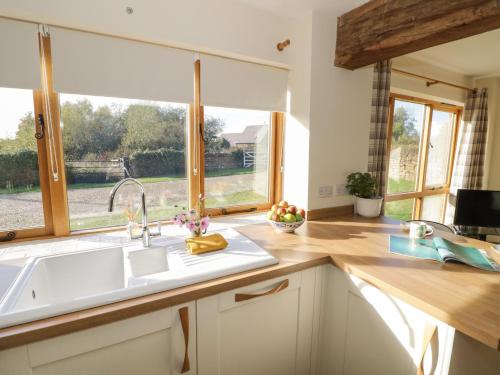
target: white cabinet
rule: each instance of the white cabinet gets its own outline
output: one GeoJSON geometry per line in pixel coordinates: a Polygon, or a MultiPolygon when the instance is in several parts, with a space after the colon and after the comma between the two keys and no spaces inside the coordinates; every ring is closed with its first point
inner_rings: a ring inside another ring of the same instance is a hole
{"type": "Polygon", "coordinates": [[[321,355],[320,374],[331,374],[361,375],[368,374],[416,374],[425,348],[423,367],[425,374],[447,374],[453,342],[454,329],[410,305],[351,275],[347,274],[335,267],[331,267],[325,278],[324,289],[324,306],[321,318],[321,355]],[[429,345],[424,346],[424,335],[433,332],[434,327],[435,332],[429,345]]]}
{"type": "Polygon", "coordinates": [[[25,374],[42,375],[82,375],[86,374],[99,375],[119,375],[136,374],[151,375],[180,374],[187,357],[190,363],[190,370],[186,370],[183,374],[196,374],[196,321],[195,302],[156,311],[132,318],[65,335],[0,352],[0,375],[21,375],[25,374]],[[181,322],[181,316],[183,316],[185,327],[181,322]]]}
{"type": "Polygon", "coordinates": [[[301,375],[309,374],[311,370],[311,350],[313,330],[313,320],[315,301],[315,284],[318,268],[311,269],[277,278],[205,298],[197,301],[198,357],[198,374],[203,375],[257,374],[262,375],[296,374],[301,375]]]}

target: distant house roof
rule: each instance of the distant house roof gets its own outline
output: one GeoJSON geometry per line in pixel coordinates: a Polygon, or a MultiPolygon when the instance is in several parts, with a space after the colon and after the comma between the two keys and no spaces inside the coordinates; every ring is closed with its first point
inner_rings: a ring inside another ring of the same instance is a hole
{"type": "Polygon", "coordinates": [[[258,143],[266,132],[262,131],[265,127],[264,125],[250,125],[245,127],[242,133],[222,133],[220,136],[224,138],[229,142],[231,146],[236,146],[239,144],[253,144],[258,143]]]}

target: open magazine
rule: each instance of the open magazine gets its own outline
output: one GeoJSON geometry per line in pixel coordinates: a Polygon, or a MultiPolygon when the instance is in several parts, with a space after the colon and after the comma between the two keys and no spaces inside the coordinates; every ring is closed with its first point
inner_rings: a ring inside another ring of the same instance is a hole
{"type": "Polygon", "coordinates": [[[469,265],[484,270],[500,272],[500,266],[483,250],[472,247],[458,245],[441,237],[436,237],[431,240],[421,239],[413,239],[406,237],[395,236],[391,235],[390,240],[390,252],[398,254],[433,260],[441,262],[457,262],[469,265]]]}

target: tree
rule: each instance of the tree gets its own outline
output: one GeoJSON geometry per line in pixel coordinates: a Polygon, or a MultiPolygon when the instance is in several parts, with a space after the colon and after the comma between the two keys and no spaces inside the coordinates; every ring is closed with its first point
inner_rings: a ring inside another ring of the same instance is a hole
{"type": "Polygon", "coordinates": [[[403,143],[405,144],[418,142],[419,133],[416,127],[416,119],[409,112],[405,107],[397,107],[394,112],[394,116],[392,134],[393,139],[395,143],[403,143]]]}
{"type": "Polygon", "coordinates": [[[19,121],[18,127],[16,133],[15,139],[0,139],[0,153],[13,153],[21,151],[37,151],[37,142],[35,136],[36,131],[34,118],[32,112],[27,112],[19,121]]]}
{"type": "Polygon", "coordinates": [[[63,125],[63,134],[64,150],[66,157],[70,160],[80,160],[92,155],[92,158],[102,159],[107,158],[117,150],[121,143],[123,135],[123,126],[120,113],[113,113],[109,107],[103,106],[98,108],[94,111],[92,104],[87,100],[83,100],[75,103],[65,102],[61,108],[61,118],[63,125]]]}
{"type": "Polygon", "coordinates": [[[15,142],[18,150],[24,150],[37,151],[37,141],[35,137],[36,130],[34,118],[32,113],[28,111],[20,120],[16,134],[15,142]]]}
{"type": "Polygon", "coordinates": [[[221,119],[208,116],[205,120],[204,128],[205,151],[208,153],[213,153],[222,151],[224,149],[228,149],[230,146],[229,142],[224,138],[220,137],[219,135],[225,127],[225,122],[221,119]]]}

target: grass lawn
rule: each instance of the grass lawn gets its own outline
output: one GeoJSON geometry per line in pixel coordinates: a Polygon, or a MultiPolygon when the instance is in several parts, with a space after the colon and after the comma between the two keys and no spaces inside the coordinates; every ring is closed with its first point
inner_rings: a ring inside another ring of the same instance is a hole
{"type": "Polygon", "coordinates": [[[404,221],[412,219],[413,205],[413,199],[408,199],[404,200],[385,203],[385,211],[384,215],[398,220],[404,221]]]}
{"type": "Polygon", "coordinates": [[[397,193],[414,191],[415,189],[415,181],[405,180],[397,180],[390,178],[389,178],[387,190],[388,194],[392,194],[397,193]]]}
{"type": "MultiPolygon", "coordinates": [[[[205,177],[215,177],[248,174],[255,173],[255,170],[250,168],[232,168],[226,169],[208,171],[205,173],[205,177]]],[[[81,183],[71,184],[67,186],[68,190],[82,189],[103,188],[108,187],[110,188],[114,186],[116,182],[107,182],[105,183],[81,183]]],[[[186,179],[186,176],[182,175],[175,176],[144,177],[138,178],[138,180],[143,184],[163,182],[186,179]]],[[[28,192],[36,192],[40,191],[40,186],[32,186],[30,187],[15,187],[11,189],[0,188],[0,194],[12,194],[28,192]]]]}
{"type": "MultiPolygon", "coordinates": [[[[385,215],[392,218],[403,221],[410,220],[412,219],[413,205],[413,199],[408,199],[399,201],[389,202],[385,204],[385,215]]],[[[388,186],[388,193],[390,194],[406,192],[415,191],[415,181],[405,180],[396,180],[389,177],[388,186]]]]}
{"type": "MultiPolygon", "coordinates": [[[[115,213],[103,214],[93,217],[76,218],[70,219],[70,226],[72,231],[77,230],[82,230],[110,226],[127,225],[127,219],[123,213],[117,212],[115,213]]],[[[256,193],[252,190],[248,190],[215,197],[208,197],[206,200],[206,207],[232,206],[249,203],[262,202],[266,200],[266,198],[256,193]]],[[[149,221],[169,220],[183,209],[176,207],[148,207],[148,217],[149,221]]],[[[187,202],[180,202],[176,203],[179,207],[187,206],[187,202]]]]}

